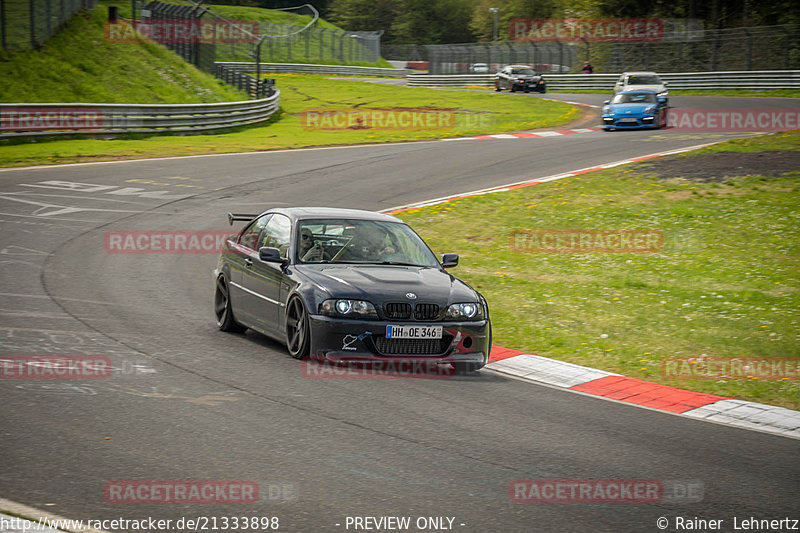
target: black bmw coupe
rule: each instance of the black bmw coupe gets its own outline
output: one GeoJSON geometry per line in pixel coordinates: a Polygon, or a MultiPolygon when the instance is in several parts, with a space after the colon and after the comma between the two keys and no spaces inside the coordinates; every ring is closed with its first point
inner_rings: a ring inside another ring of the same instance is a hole
{"type": "Polygon", "coordinates": [[[248,221],[244,229],[227,240],[214,273],[216,279],[214,309],[219,328],[224,331],[244,331],[247,327],[285,343],[291,356],[333,362],[365,362],[398,359],[424,361],[428,364],[449,365],[460,372],[478,370],[487,363],[492,343],[488,305],[480,293],[445,270],[458,264],[458,254],[444,254],[440,261],[411,227],[392,215],[356,210],[309,207],[271,209],[258,215],[228,214],[229,222],[248,221]]]}

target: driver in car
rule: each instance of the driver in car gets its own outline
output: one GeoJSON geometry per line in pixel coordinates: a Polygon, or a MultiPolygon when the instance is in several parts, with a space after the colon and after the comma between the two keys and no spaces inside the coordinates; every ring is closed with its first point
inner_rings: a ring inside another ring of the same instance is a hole
{"type": "Polygon", "coordinates": [[[305,262],[318,262],[331,259],[329,255],[319,243],[315,243],[311,230],[307,228],[302,228],[301,230],[299,248],[298,254],[301,260],[305,262]]]}
{"type": "Polygon", "coordinates": [[[380,228],[370,225],[363,225],[355,228],[353,232],[351,240],[346,249],[339,257],[341,260],[368,261],[381,261],[387,256],[395,253],[395,249],[391,245],[387,244],[387,234],[380,228]]]}

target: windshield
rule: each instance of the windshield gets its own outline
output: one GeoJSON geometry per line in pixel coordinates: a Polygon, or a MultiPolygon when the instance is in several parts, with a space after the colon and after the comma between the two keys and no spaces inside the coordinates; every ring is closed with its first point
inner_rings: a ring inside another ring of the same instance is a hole
{"type": "Polygon", "coordinates": [[[616,104],[625,103],[656,103],[656,95],[652,93],[633,93],[631,94],[618,94],[613,98],[612,103],[616,104]]]}
{"type": "Polygon", "coordinates": [[[661,81],[659,77],[654,75],[633,75],[628,77],[627,85],[660,85],[661,81]]]}
{"type": "Polygon", "coordinates": [[[297,260],[301,263],[347,263],[398,264],[433,267],[439,265],[437,259],[418,235],[408,226],[401,223],[361,220],[325,219],[327,220],[302,220],[298,222],[297,235],[297,260]]]}
{"type": "Polygon", "coordinates": [[[524,68],[520,68],[518,69],[512,69],[512,74],[517,75],[521,75],[536,76],[537,74],[535,70],[524,68]]]}

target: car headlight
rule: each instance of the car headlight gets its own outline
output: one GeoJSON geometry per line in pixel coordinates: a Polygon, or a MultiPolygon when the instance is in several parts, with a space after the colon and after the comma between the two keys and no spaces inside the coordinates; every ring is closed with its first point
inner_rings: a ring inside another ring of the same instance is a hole
{"type": "Polygon", "coordinates": [[[608,114],[611,113],[611,109],[610,106],[604,106],[602,110],[603,115],[604,114],[608,114]]]}
{"type": "Polygon", "coordinates": [[[329,299],[321,303],[319,307],[320,314],[327,316],[362,318],[377,318],[377,314],[374,306],[370,302],[362,300],[340,299],[329,299]]]}
{"type": "Polygon", "coordinates": [[[650,106],[645,110],[645,114],[651,114],[656,112],[657,108],[656,106],[650,106]]]}
{"type": "Polygon", "coordinates": [[[668,96],[669,93],[668,90],[664,90],[664,91],[657,93],[657,96],[663,97],[664,96],[668,96]]]}
{"type": "Polygon", "coordinates": [[[445,315],[445,319],[464,320],[480,320],[484,318],[483,313],[483,308],[480,303],[474,302],[468,303],[459,303],[450,305],[447,309],[445,315]]]}

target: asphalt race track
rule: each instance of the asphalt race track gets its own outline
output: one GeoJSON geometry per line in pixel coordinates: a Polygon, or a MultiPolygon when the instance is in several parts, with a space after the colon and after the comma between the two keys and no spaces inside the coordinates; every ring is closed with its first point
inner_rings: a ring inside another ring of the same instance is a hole
{"type": "MultiPolygon", "coordinates": [[[[211,303],[216,254],[109,254],[104,247],[104,234],[111,230],[225,230],[227,211],[257,212],[275,205],[325,205],[375,210],[729,138],[731,134],[686,134],[667,130],[584,134],[531,139],[496,139],[402,144],[8,170],[0,172],[0,261],[2,265],[0,355],[108,355],[118,371],[106,380],[0,380],[0,496],[63,516],[86,519],[277,516],[286,532],[348,531],[346,517],[363,516],[451,517],[453,530],[468,532],[591,531],[658,531],[656,519],[667,516],[672,532],[676,516],[724,520],[722,531],[733,530],[733,520],[798,518],[800,451],[797,440],[698,421],[515,380],[489,371],[444,380],[402,379],[307,379],[282,346],[257,334],[231,335],[216,330],[211,303]],[[604,504],[514,503],[509,499],[509,483],[516,479],[640,479],[701,482],[704,489],[701,502],[604,504]],[[106,502],[103,486],[111,480],[251,480],[260,485],[259,503],[239,505],[125,505],[106,502]]],[[[673,105],[796,107],[797,100],[672,98],[673,105]]],[[[602,95],[548,95],[544,97],[600,104],[602,95]]]]}

